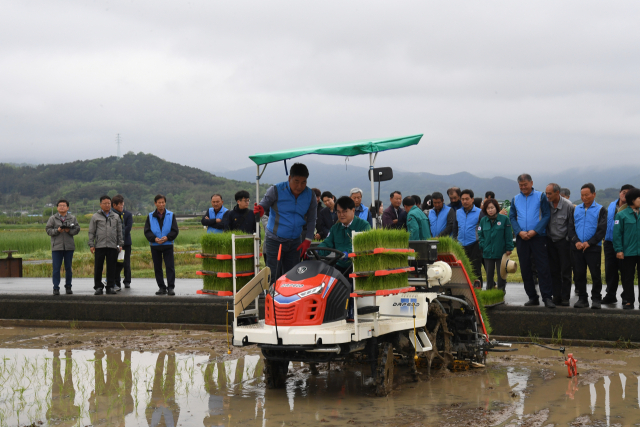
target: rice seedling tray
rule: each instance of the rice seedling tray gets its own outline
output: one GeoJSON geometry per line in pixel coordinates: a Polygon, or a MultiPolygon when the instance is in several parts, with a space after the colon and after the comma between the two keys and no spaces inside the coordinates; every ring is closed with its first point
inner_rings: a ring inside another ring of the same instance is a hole
{"type": "MultiPolygon", "coordinates": [[[[217,254],[203,253],[199,253],[194,256],[200,259],[208,259],[227,260],[231,260],[233,255],[227,254],[217,254]]],[[[252,253],[248,253],[244,254],[236,254],[235,259],[246,259],[253,258],[254,254],[252,253]]],[[[262,256],[262,253],[259,254],[262,256]]]]}
{"type": "Polygon", "coordinates": [[[414,253],[415,251],[414,249],[382,248],[375,248],[377,249],[363,251],[355,252],[348,254],[349,258],[366,255],[373,255],[385,253],[414,253]]]}
{"type": "Polygon", "coordinates": [[[378,296],[382,296],[395,295],[403,293],[411,292],[415,291],[415,287],[406,287],[404,288],[393,289],[383,290],[357,290],[350,294],[350,297],[355,298],[361,297],[378,296]]]}
{"type": "MultiPolygon", "coordinates": [[[[233,274],[232,273],[224,272],[218,272],[203,270],[195,272],[197,275],[206,276],[215,276],[219,278],[232,278],[233,274]]],[[[238,272],[236,273],[236,277],[245,277],[252,276],[256,273],[253,271],[246,271],[242,272],[238,272]]]]}
{"type": "Polygon", "coordinates": [[[416,269],[413,267],[404,267],[400,268],[391,269],[370,271],[356,272],[350,274],[349,277],[352,278],[358,278],[374,276],[379,277],[395,274],[407,273],[416,269]]]}

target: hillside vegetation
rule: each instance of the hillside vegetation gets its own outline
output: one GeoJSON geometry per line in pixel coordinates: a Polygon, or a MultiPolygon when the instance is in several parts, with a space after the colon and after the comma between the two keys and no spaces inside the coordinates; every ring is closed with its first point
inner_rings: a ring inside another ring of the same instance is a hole
{"type": "MultiPolygon", "coordinates": [[[[124,196],[127,209],[144,213],[152,209],[154,196],[159,193],[167,197],[168,209],[182,213],[189,213],[202,211],[210,206],[210,196],[214,193],[221,193],[228,209],[235,204],[233,195],[240,190],[248,190],[253,202],[255,198],[255,184],[249,182],[232,180],[220,177],[196,168],[169,162],[151,154],[140,153],[136,154],[130,152],[119,158],[115,156],[67,163],[34,166],[18,166],[0,163],[0,209],[9,215],[17,210],[23,210],[42,215],[44,205],[54,203],[61,198],[70,200],[72,213],[81,214],[97,211],[99,197],[104,194],[113,196],[119,193],[124,196]]],[[[263,195],[267,187],[263,186],[260,191],[263,195]]]]}

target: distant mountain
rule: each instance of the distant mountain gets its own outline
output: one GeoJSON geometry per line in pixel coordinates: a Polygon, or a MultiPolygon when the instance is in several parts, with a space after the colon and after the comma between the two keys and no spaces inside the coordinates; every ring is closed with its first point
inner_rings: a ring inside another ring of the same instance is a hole
{"type": "Polygon", "coordinates": [[[562,187],[570,188],[572,199],[579,199],[580,189],[585,183],[593,183],[598,191],[610,188],[615,188],[619,189],[623,184],[631,184],[638,187],[640,186],[640,181],[639,168],[631,166],[622,166],[614,168],[605,168],[571,169],[552,174],[538,174],[533,176],[534,183],[537,188],[541,188],[551,182],[557,183],[562,187]]]}
{"type": "MultiPolygon", "coordinates": [[[[139,153],[128,153],[121,158],[115,156],[61,164],[52,164],[33,166],[18,166],[0,163],[0,205],[9,208],[23,206],[43,206],[48,203],[54,203],[61,198],[69,199],[72,211],[85,213],[97,210],[99,197],[104,194],[111,196],[120,193],[125,197],[125,205],[130,210],[146,212],[152,208],[154,196],[159,193],[167,197],[168,209],[180,212],[201,211],[210,206],[210,198],[213,193],[220,193],[229,209],[235,204],[234,195],[239,190],[248,190],[252,199],[255,199],[255,184],[245,181],[229,180],[198,169],[169,162],[151,154],[139,153]]],[[[263,186],[261,192],[265,191],[267,187],[263,186]]]]}
{"type": "MultiPolygon", "coordinates": [[[[418,194],[422,199],[425,195],[438,191],[445,194],[447,189],[454,186],[473,189],[477,197],[484,197],[484,193],[490,190],[495,192],[497,198],[501,200],[513,197],[518,191],[518,185],[514,180],[501,177],[487,178],[481,178],[466,172],[461,172],[450,175],[437,175],[425,172],[418,173],[395,170],[393,180],[381,183],[381,200],[386,201],[391,191],[398,190],[405,195],[418,194]]],[[[335,196],[348,195],[351,188],[360,187],[365,193],[365,202],[369,204],[370,184],[368,177],[368,169],[356,166],[330,165],[306,159],[301,161],[306,164],[310,171],[309,186],[331,191],[335,196]]],[[[282,162],[268,165],[260,183],[275,183],[287,180],[282,162]]],[[[255,176],[256,170],[250,167],[233,171],[217,172],[222,176],[231,179],[250,179],[255,176]]],[[[377,198],[378,187],[376,183],[375,190],[377,198]]],[[[294,162],[287,162],[289,167],[294,162]]]]}

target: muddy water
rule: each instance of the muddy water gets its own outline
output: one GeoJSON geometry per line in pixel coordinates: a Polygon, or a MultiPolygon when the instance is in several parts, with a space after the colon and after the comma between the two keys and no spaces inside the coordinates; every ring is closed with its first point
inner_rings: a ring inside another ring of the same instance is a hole
{"type": "Polygon", "coordinates": [[[418,383],[411,382],[403,367],[397,366],[394,392],[387,398],[374,398],[368,368],[357,365],[322,365],[319,374],[314,376],[300,363],[291,364],[286,390],[266,390],[263,381],[263,362],[258,352],[235,349],[231,355],[227,355],[225,335],[217,333],[168,331],[117,332],[38,329],[0,329],[0,426],[30,425],[85,426],[227,426],[232,425],[265,426],[350,425],[523,426],[630,426],[640,424],[640,350],[569,348],[578,360],[579,378],[567,379],[563,356],[559,353],[535,347],[523,347],[516,353],[493,353],[484,369],[460,372],[437,372],[430,379],[423,375],[418,383]]]}

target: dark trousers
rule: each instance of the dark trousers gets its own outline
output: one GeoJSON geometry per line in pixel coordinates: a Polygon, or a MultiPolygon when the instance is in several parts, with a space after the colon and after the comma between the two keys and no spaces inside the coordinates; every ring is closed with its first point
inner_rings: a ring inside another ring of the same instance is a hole
{"type": "Polygon", "coordinates": [[[124,252],[124,262],[117,262],[116,284],[120,287],[121,283],[121,274],[124,269],[124,279],[122,282],[125,284],[131,284],[131,272],[130,263],[131,249],[131,245],[125,245],[122,249],[124,252]]]}
{"type": "Polygon", "coordinates": [[[580,300],[584,300],[588,299],[588,294],[586,289],[587,281],[587,268],[589,269],[592,279],[592,285],[591,296],[592,300],[600,301],[602,288],[601,267],[601,259],[602,249],[600,246],[591,247],[586,251],[572,249],[572,256],[574,263],[574,278],[576,291],[580,300]]]}
{"type": "Polygon", "coordinates": [[[154,271],[157,284],[160,289],[174,289],[175,285],[174,249],[172,245],[159,245],[157,246],[151,246],[151,253],[154,266],[154,271]],[[163,259],[166,269],[167,283],[165,286],[163,271],[163,259]]]}
{"type": "Polygon", "coordinates": [[[537,235],[528,240],[524,240],[518,236],[516,240],[516,244],[525,291],[530,299],[539,299],[535,286],[531,261],[533,257],[537,269],[540,290],[543,299],[551,299],[553,294],[546,246],[546,238],[539,235],[537,235]]]}
{"type": "MultiPolygon", "coordinates": [[[[604,253],[605,271],[606,295],[616,296],[619,282],[621,275],[619,272],[621,272],[623,268],[623,260],[617,259],[615,250],[614,250],[612,241],[604,241],[603,246],[604,253]]],[[[624,288],[621,297],[624,302],[625,300],[624,288]]],[[[630,300],[632,303],[634,299],[632,296],[630,300]]]]}
{"type": "Polygon", "coordinates": [[[506,280],[501,278],[503,277],[500,274],[501,263],[502,259],[501,258],[495,259],[488,259],[484,258],[484,264],[487,276],[487,282],[486,289],[493,289],[495,286],[494,275],[498,274],[497,275],[497,285],[498,289],[505,291],[506,289],[506,280]]]}
{"type": "Polygon", "coordinates": [[[72,250],[58,250],[56,251],[52,251],[52,263],[53,271],[52,275],[53,287],[54,289],[59,290],[59,285],[61,280],[60,275],[61,265],[64,260],[65,272],[65,288],[71,289],[72,285],[72,263],[74,251],[72,250]]]}
{"type": "MultiPolygon", "coordinates": [[[[640,256],[625,256],[622,262],[622,273],[621,278],[625,301],[633,304],[635,302],[634,283],[636,272],[638,273],[638,277],[640,280],[640,256]]],[[[640,301],[640,294],[639,296],[639,303],[640,301]]]]}
{"type": "Polygon", "coordinates": [[[463,246],[465,252],[467,256],[470,260],[472,268],[478,280],[482,283],[483,280],[482,275],[482,255],[478,240],[471,245],[463,246]]]}
{"type": "Polygon", "coordinates": [[[117,248],[95,248],[94,281],[94,289],[103,289],[102,279],[103,265],[106,259],[106,274],[107,288],[113,288],[115,283],[116,270],[118,252],[117,248]]]}
{"type": "Polygon", "coordinates": [[[547,250],[554,298],[566,301],[570,300],[572,279],[571,270],[571,245],[569,241],[565,239],[553,242],[551,238],[547,237],[547,250]]]}
{"type": "Polygon", "coordinates": [[[271,280],[273,284],[278,278],[286,273],[299,263],[300,259],[300,252],[296,249],[300,244],[300,239],[291,240],[284,242],[279,242],[273,239],[266,238],[264,243],[267,267],[269,267],[271,271],[271,280]],[[282,245],[280,267],[277,271],[278,261],[278,254],[280,245],[282,245]]]}

